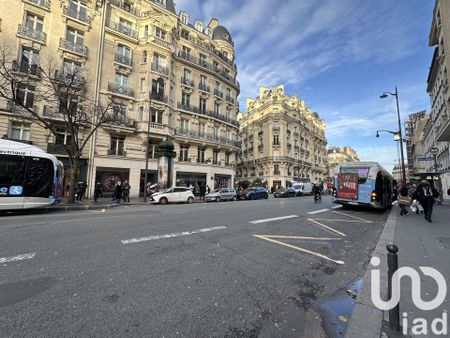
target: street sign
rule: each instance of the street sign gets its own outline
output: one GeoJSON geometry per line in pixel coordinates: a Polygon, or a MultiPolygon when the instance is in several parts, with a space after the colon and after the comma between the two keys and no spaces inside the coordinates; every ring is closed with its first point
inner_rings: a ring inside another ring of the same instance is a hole
{"type": "Polygon", "coordinates": [[[437,155],[439,152],[438,148],[434,147],[431,149],[431,154],[433,155],[437,155]]]}
{"type": "Polygon", "coordinates": [[[417,159],[416,157],[417,161],[433,161],[434,158],[432,157],[417,157],[417,159]]]}

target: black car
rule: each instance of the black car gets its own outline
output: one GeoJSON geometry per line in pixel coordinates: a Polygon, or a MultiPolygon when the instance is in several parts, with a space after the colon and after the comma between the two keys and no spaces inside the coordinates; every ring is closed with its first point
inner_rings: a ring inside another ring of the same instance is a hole
{"type": "Polygon", "coordinates": [[[282,197],[292,197],[296,196],[296,192],[294,189],[290,188],[282,188],[284,189],[280,189],[274,192],[274,194],[273,194],[275,198],[282,197]]]}
{"type": "Polygon", "coordinates": [[[241,199],[251,200],[262,199],[268,199],[269,195],[267,190],[265,188],[261,187],[250,187],[252,188],[247,188],[240,196],[241,199]]]}

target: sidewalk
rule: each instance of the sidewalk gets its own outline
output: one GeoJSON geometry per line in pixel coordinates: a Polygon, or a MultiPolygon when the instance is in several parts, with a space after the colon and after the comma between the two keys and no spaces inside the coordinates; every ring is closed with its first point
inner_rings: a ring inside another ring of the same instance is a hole
{"type": "MultiPolygon", "coordinates": [[[[112,198],[99,198],[97,202],[92,199],[84,199],[80,202],[76,202],[72,204],[70,204],[65,201],[59,203],[51,206],[46,207],[45,209],[50,210],[80,210],[101,209],[105,209],[123,206],[138,205],[148,205],[150,202],[145,203],[143,197],[136,198],[130,198],[130,203],[124,203],[122,200],[120,205],[110,199],[112,198]]],[[[205,203],[200,200],[197,195],[195,198],[195,203],[205,203]]]]}
{"type": "MultiPolygon", "coordinates": [[[[386,223],[382,234],[373,255],[380,258],[381,262],[379,267],[381,278],[381,298],[387,301],[387,255],[386,244],[395,243],[399,248],[398,256],[399,267],[406,266],[412,267],[419,273],[421,280],[421,298],[425,301],[433,300],[437,293],[437,284],[433,279],[423,274],[419,268],[421,266],[429,266],[435,268],[443,275],[447,282],[447,286],[450,285],[450,205],[444,205],[438,206],[434,205],[432,218],[434,223],[427,223],[422,215],[417,215],[410,212],[407,216],[400,216],[398,207],[394,206],[386,223]]],[[[370,337],[402,337],[403,335],[391,332],[387,325],[388,313],[380,310],[375,307],[371,299],[370,272],[372,267],[370,264],[363,280],[363,284],[355,305],[350,322],[347,328],[345,337],[349,338],[370,337]]],[[[400,310],[400,322],[402,326],[402,313],[407,312],[408,335],[412,337],[434,337],[430,330],[432,320],[443,317],[443,312],[450,310],[449,293],[444,302],[436,310],[424,311],[417,308],[412,301],[410,280],[407,276],[402,278],[401,287],[400,310]],[[410,332],[416,318],[423,318],[427,320],[428,334],[415,335],[410,332]]]]}

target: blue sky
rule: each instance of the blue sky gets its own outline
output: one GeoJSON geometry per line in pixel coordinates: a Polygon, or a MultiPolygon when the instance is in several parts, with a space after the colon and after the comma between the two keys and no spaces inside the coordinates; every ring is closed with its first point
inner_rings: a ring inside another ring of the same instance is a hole
{"type": "Polygon", "coordinates": [[[383,134],[379,139],[374,136],[377,129],[397,130],[395,101],[394,97],[381,100],[378,95],[385,91],[394,91],[394,86],[398,85],[402,121],[408,114],[424,109],[429,110],[430,104],[425,88],[433,50],[427,45],[434,1],[430,0],[287,0],[177,0],[176,11],[184,10],[190,14],[190,22],[199,19],[207,24],[211,17],[216,17],[230,32],[235,43],[238,78],[241,85],[240,104],[243,111],[246,97],[257,97],[259,85],[272,86],[284,83],[289,94],[298,94],[312,110],[317,111],[327,124],[326,134],[329,145],[349,145],[356,149],[362,160],[377,160],[390,170],[398,156],[396,145],[390,134],[383,134]]]}

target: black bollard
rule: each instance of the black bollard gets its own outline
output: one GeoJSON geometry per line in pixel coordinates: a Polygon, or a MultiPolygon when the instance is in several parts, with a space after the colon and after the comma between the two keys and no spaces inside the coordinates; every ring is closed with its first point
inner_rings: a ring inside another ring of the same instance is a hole
{"type": "MultiPolygon", "coordinates": [[[[388,272],[388,300],[392,299],[392,277],[394,273],[398,268],[398,258],[397,253],[399,249],[397,245],[393,244],[386,245],[388,252],[387,256],[388,272]]],[[[400,316],[399,303],[393,309],[389,310],[389,324],[391,329],[396,331],[400,331],[400,316]]]]}

